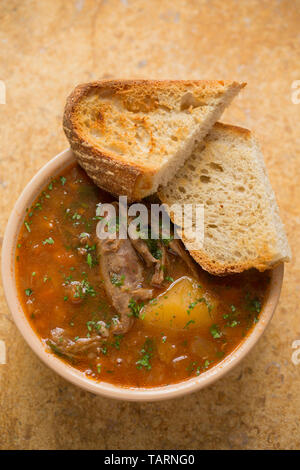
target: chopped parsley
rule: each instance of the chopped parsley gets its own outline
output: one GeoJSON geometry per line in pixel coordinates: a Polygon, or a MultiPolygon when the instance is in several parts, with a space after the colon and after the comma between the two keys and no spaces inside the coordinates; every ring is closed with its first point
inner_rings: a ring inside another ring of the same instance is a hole
{"type": "Polygon", "coordinates": [[[226,324],[227,327],[231,327],[232,328],[237,326],[241,323],[240,322],[238,319],[239,314],[235,306],[233,305],[230,306],[231,312],[223,315],[223,317],[226,321],[227,318],[228,322],[226,324]]]}
{"type": "Polygon", "coordinates": [[[184,329],[186,329],[190,326],[188,325],[195,323],[195,320],[189,320],[184,327],[184,329]]]}
{"type": "Polygon", "coordinates": [[[231,327],[231,328],[235,327],[240,323],[236,320],[232,320],[231,322],[228,322],[226,326],[231,327]]]}
{"type": "Polygon", "coordinates": [[[26,297],[27,296],[31,296],[33,292],[32,289],[28,288],[25,290],[26,297]]]}
{"type": "Polygon", "coordinates": [[[50,237],[45,240],[43,241],[42,242],[43,245],[49,244],[50,245],[54,244],[54,240],[50,237]]]}
{"type": "Polygon", "coordinates": [[[192,309],[198,304],[198,300],[195,301],[190,304],[188,310],[187,308],[187,313],[190,315],[192,309]]]}
{"type": "Polygon", "coordinates": [[[190,362],[186,369],[189,375],[193,374],[191,373],[195,370],[195,366],[198,364],[194,361],[190,362]]]}
{"type": "Polygon", "coordinates": [[[76,291],[74,295],[75,298],[85,298],[88,296],[95,297],[96,295],[96,293],[94,289],[89,283],[87,280],[83,280],[79,283],[81,284],[76,285],[76,291]]]}
{"type": "Polygon", "coordinates": [[[221,337],[222,335],[222,334],[219,329],[218,325],[214,324],[210,327],[210,332],[214,339],[217,339],[221,337]]]}
{"type": "Polygon", "coordinates": [[[31,231],[29,224],[26,220],[24,223],[24,224],[28,232],[30,233],[31,231]]]}
{"type": "Polygon", "coordinates": [[[93,330],[98,331],[101,329],[102,325],[102,323],[98,321],[91,320],[87,322],[86,325],[89,332],[92,332],[93,330]]]}
{"type": "Polygon", "coordinates": [[[124,285],[125,275],[119,275],[114,273],[111,277],[111,283],[117,287],[122,287],[120,286],[124,285]]]}
{"type": "Polygon", "coordinates": [[[89,252],[87,255],[87,263],[90,268],[92,268],[93,264],[93,260],[91,255],[89,252]]]}
{"type": "Polygon", "coordinates": [[[211,361],[207,359],[206,359],[204,363],[204,368],[207,369],[208,367],[213,361],[211,361]]]}
{"type": "Polygon", "coordinates": [[[79,236],[79,238],[84,238],[89,237],[89,233],[85,232],[82,232],[79,236]]]}
{"type": "Polygon", "coordinates": [[[247,308],[251,311],[256,313],[260,313],[261,311],[262,305],[260,300],[256,297],[252,298],[252,299],[248,297],[246,300],[247,300],[247,308]]]}
{"type": "Polygon", "coordinates": [[[65,355],[57,346],[55,343],[49,340],[48,339],[47,344],[52,350],[56,355],[64,357],[65,355]]]}
{"type": "Polygon", "coordinates": [[[113,345],[118,351],[120,348],[120,341],[122,340],[123,336],[121,333],[120,335],[116,335],[115,337],[115,341],[112,343],[112,347],[113,345]]]}
{"type": "Polygon", "coordinates": [[[72,217],[72,220],[80,220],[81,219],[81,215],[76,212],[75,212],[72,217]]]}
{"type": "Polygon", "coordinates": [[[170,245],[168,244],[175,238],[172,236],[169,237],[171,238],[163,238],[161,239],[164,245],[166,246],[170,245]]]}
{"type": "Polygon", "coordinates": [[[190,304],[188,309],[187,312],[189,315],[191,312],[191,311],[197,304],[202,302],[206,304],[209,314],[211,313],[213,307],[212,306],[204,297],[202,297],[195,300],[195,301],[190,304]]]}
{"type": "Polygon", "coordinates": [[[155,259],[161,259],[162,257],[162,252],[158,245],[158,241],[159,240],[147,238],[149,239],[145,239],[145,241],[150,252],[155,259]]]}
{"type": "Polygon", "coordinates": [[[130,308],[131,312],[129,315],[129,316],[133,316],[137,318],[139,318],[140,312],[144,305],[144,304],[142,301],[139,305],[133,298],[129,301],[128,307],[130,308]]]}
{"type": "Polygon", "coordinates": [[[151,365],[150,361],[153,355],[153,340],[147,338],[142,349],[141,348],[140,355],[142,356],[136,363],[138,369],[142,369],[143,367],[147,370],[150,370],[152,366],[151,365]]]}
{"type": "Polygon", "coordinates": [[[104,355],[108,354],[107,353],[107,346],[103,346],[99,348],[101,353],[104,355]]]}
{"type": "Polygon", "coordinates": [[[262,307],[262,303],[259,299],[258,297],[251,297],[249,293],[249,291],[246,295],[246,307],[250,312],[255,314],[254,317],[253,322],[256,323],[258,322],[258,315],[261,311],[262,307]]]}
{"type": "Polygon", "coordinates": [[[225,354],[225,352],[223,351],[217,351],[216,353],[216,357],[221,358],[223,358],[225,354]]]}

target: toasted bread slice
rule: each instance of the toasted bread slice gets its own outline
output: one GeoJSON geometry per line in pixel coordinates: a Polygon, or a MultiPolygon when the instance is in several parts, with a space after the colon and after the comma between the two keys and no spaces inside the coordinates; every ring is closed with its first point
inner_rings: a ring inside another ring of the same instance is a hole
{"type": "Polygon", "coordinates": [[[201,140],[217,120],[233,98],[245,84],[229,81],[193,81],[106,80],[78,86],[69,97],[66,104],[64,116],[64,130],[79,163],[98,186],[116,195],[127,195],[130,200],[138,200],[155,192],[159,185],[167,183],[190,154],[196,139],[201,140]]]}
{"type": "MultiPolygon", "coordinates": [[[[239,272],[252,268],[264,271],[284,261],[289,261],[291,256],[290,250],[274,195],[266,171],[262,154],[255,140],[249,130],[220,123],[216,123],[204,141],[196,146],[180,172],[171,180],[167,186],[159,189],[158,196],[163,203],[170,205],[175,203],[188,204],[204,204],[204,242],[200,249],[190,251],[191,255],[205,270],[217,275],[239,272]]],[[[182,238],[187,247],[192,237],[188,230],[183,227],[182,238]]],[[[174,222],[174,214],[170,213],[171,217],[174,222]]],[[[192,219],[190,227],[195,223],[192,219]]]]}

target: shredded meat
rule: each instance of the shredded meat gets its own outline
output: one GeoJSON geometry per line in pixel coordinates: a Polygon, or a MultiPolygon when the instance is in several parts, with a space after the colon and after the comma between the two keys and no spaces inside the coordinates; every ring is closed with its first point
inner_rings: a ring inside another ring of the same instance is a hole
{"type": "MultiPolygon", "coordinates": [[[[131,237],[129,230],[128,234],[130,238],[132,245],[142,258],[145,263],[147,267],[154,267],[154,273],[152,277],[151,284],[155,287],[159,287],[164,281],[164,270],[163,270],[166,265],[167,259],[167,255],[166,250],[164,244],[160,240],[156,240],[157,242],[157,246],[161,253],[161,258],[155,258],[152,254],[144,238],[136,238],[131,237]]],[[[132,217],[128,219],[128,223],[134,218],[132,217]]]]}
{"type": "Polygon", "coordinates": [[[158,244],[161,253],[161,257],[160,258],[156,260],[156,262],[154,274],[150,283],[154,286],[160,287],[161,285],[164,281],[164,272],[167,262],[167,252],[165,247],[163,243],[159,241],[158,244]]]}
{"type": "Polygon", "coordinates": [[[88,337],[79,338],[75,341],[70,339],[67,332],[63,329],[58,327],[53,329],[51,332],[51,338],[48,343],[49,347],[57,354],[58,354],[74,359],[81,356],[82,353],[91,354],[95,355],[95,346],[97,352],[97,346],[100,347],[102,338],[100,337],[108,337],[109,333],[107,328],[104,322],[99,321],[99,326],[98,333],[88,338],[88,337]]]}
{"type": "Polygon", "coordinates": [[[199,273],[196,264],[191,257],[184,247],[182,243],[179,239],[174,239],[170,241],[168,246],[171,251],[175,254],[181,257],[183,261],[184,261],[191,271],[195,277],[195,279],[199,280],[199,273]]]}
{"type": "Polygon", "coordinates": [[[157,263],[158,260],[152,255],[144,239],[140,238],[136,239],[134,239],[130,237],[131,242],[135,249],[140,255],[143,259],[147,267],[150,267],[157,263]]]}
{"type": "Polygon", "coordinates": [[[80,298],[79,291],[79,290],[81,283],[78,281],[73,281],[69,284],[65,285],[65,291],[67,295],[67,296],[73,304],[77,304],[82,303],[83,300],[81,296],[80,298]]]}
{"type": "Polygon", "coordinates": [[[129,306],[130,300],[147,300],[153,297],[153,293],[152,289],[146,289],[141,286],[144,279],[144,271],[142,263],[131,243],[129,239],[108,239],[98,239],[97,245],[100,256],[100,267],[106,291],[114,307],[120,315],[120,320],[114,325],[113,330],[114,334],[126,333],[131,327],[133,322],[132,313],[129,306]]]}
{"type": "Polygon", "coordinates": [[[167,258],[166,250],[163,244],[159,241],[157,241],[159,249],[161,253],[161,257],[158,259],[154,257],[151,253],[147,244],[144,239],[138,238],[140,239],[135,239],[131,238],[131,242],[134,247],[143,259],[147,267],[154,266],[154,273],[151,280],[151,284],[156,287],[159,287],[164,281],[164,266],[166,266],[167,258]]]}

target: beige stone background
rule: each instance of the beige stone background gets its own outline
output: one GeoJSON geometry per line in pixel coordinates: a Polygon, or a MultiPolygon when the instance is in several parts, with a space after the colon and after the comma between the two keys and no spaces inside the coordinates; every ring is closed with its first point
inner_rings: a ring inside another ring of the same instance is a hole
{"type": "Polygon", "coordinates": [[[0,246],[9,214],[21,190],[41,166],[67,146],[61,124],[65,98],[76,84],[104,77],[199,78],[235,79],[248,82],[248,86],[225,113],[223,120],[253,129],[262,145],[271,181],[275,190],[294,256],[293,261],[287,266],[281,299],[272,323],[258,345],[236,369],[217,383],[195,394],[166,402],[141,404],[112,401],[80,390],[62,379],[40,362],[23,340],[13,323],[0,286],[0,340],[5,340],[7,351],[7,365],[0,365],[0,449],[260,449],[300,449],[300,367],[291,362],[293,340],[300,339],[299,299],[300,267],[298,256],[300,237],[300,141],[299,130],[300,104],[292,103],[292,82],[300,79],[300,0],[185,0],[101,0],[43,0],[37,1],[0,0],[0,79],[6,83],[7,105],[0,105],[0,246]]]}

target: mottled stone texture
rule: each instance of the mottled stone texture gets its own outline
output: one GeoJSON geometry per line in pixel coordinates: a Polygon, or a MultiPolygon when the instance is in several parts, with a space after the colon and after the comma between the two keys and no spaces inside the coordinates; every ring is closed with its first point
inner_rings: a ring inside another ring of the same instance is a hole
{"type": "Polygon", "coordinates": [[[155,404],[141,404],[117,402],[95,396],[76,388],[59,377],[41,363],[24,342],[13,323],[0,287],[0,339],[6,340],[8,364],[0,366],[0,448],[17,449],[204,449],[294,449],[300,447],[300,366],[293,365],[291,358],[293,341],[300,338],[299,303],[300,265],[298,259],[300,235],[300,197],[299,127],[300,105],[291,103],[292,82],[300,79],[299,60],[300,0],[281,1],[269,0],[197,0],[116,0],[34,1],[2,0],[0,7],[0,79],[5,81],[7,92],[7,105],[0,105],[0,245],[2,240],[6,222],[15,201],[23,187],[43,164],[67,146],[61,124],[63,108],[66,96],[77,83],[105,77],[200,78],[234,79],[248,82],[248,86],[225,113],[223,120],[253,129],[262,145],[271,181],[275,190],[294,256],[293,261],[287,266],[281,300],[269,329],[248,357],[228,376],[207,389],[183,398],[155,404]]]}

